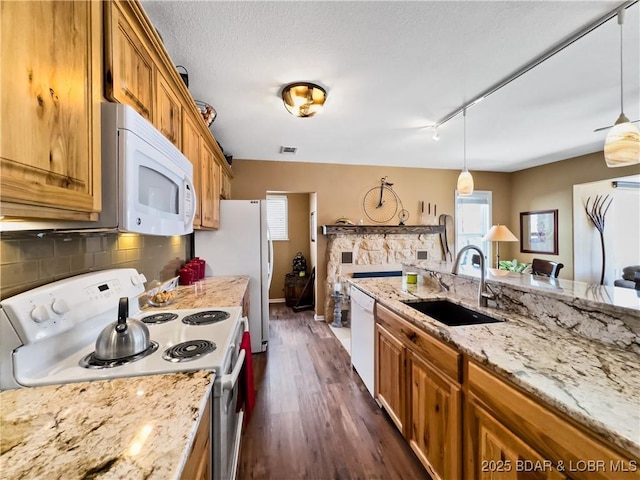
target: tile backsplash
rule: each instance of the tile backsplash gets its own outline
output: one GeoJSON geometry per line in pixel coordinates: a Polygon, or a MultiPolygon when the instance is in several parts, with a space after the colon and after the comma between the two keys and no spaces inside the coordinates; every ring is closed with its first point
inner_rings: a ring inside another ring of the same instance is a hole
{"type": "Polygon", "coordinates": [[[53,281],[79,274],[112,268],[135,268],[146,276],[148,281],[156,279],[162,281],[173,277],[185,262],[188,254],[189,236],[166,237],[131,234],[103,233],[72,233],[74,234],[4,239],[0,239],[0,300],[53,281]]]}

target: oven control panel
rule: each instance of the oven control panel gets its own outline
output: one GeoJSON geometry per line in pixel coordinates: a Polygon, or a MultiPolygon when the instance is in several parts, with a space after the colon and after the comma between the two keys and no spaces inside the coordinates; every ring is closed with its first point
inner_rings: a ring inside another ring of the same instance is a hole
{"type": "MultiPolygon", "coordinates": [[[[113,315],[113,321],[117,320],[117,310],[119,299],[126,296],[131,300],[144,292],[145,277],[134,269],[111,269],[72,277],[33,289],[0,302],[22,342],[26,345],[63,332],[83,322],[101,315],[113,315]]],[[[134,309],[137,302],[129,302],[134,309]]]]}

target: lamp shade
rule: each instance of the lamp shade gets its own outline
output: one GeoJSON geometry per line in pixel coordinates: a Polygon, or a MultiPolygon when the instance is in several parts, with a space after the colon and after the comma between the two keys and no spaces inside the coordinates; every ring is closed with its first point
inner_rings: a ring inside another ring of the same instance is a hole
{"type": "Polygon", "coordinates": [[[282,98],[286,109],[293,115],[299,117],[310,117],[321,111],[326,100],[327,96],[326,91],[321,87],[315,84],[306,82],[299,82],[286,85],[282,91],[282,98]]]}
{"type": "Polygon", "coordinates": [[[470,172],[465,169],[460,174],[457,181],[457,185],[458,195],[463,196],[467,196],[472,194],[474,189],[474,183],[473,178],[470,172]]]}
{"type": "Polygon", "coordinates": [[[625,117],[622,114],[617,123],[612,127],[607,136],[604,147],[604,154],[606,163],[608,167],[621,167],[640,163],[640,132],[636,126],[625,117]]]}
{"type": "Polygon", "coordinates": [[[514,242],[519,240],[515,236],[506,226],[498,224],[491,227],[489,231],[484,235],[482,239],[483,241],[510,242],[514,242]]]}

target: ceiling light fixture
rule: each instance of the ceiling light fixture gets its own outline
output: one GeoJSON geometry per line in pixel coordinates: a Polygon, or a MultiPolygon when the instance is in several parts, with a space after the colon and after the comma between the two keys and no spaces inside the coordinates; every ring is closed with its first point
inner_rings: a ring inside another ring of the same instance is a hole
{"type": "Polygon", "coordinates": [[[287,111],[293,115],[299,117],[310,117],[321,111],[326,100],[327,96],[325,89],[316,84],[307,82],[294,82],[283,87],[281,96],[287,111]]]}
{"type": "Polygon", "coordinates": [[[608,167],[621,167],[640,163],[640,132],[637,126],[630,122],[624,113],[623,106],[623,34],[624,13],[625,11],[622,7],[618,12],[618,23],[620,26],[620,107],[621,113],[613,126],[607,135],[604,146],[604,155],[606,163],[608,167]]]}
{"type": "Polygon", "coordinates": [[[458,195],[463,196],[468,196],[472,194],[474,189],[474,185],[473,178],[471,174],[467,169],[466,158],[466,107],[463,112],[463,169],[459,176],[457,181],[457,185],[458,195]]]}
{"type": "Polygon", "coordinates": [[[627,0],[624,4],[609,12],[583,29],[554,46],[521,68],[517,70],[507,77],[487,89],[471,101],[466,103],[443,117],[432,126],[438,128],[458,115],[468,108],[478,103],[507,85],[529,71],[553,56],[614,17],[622,10],[628,8],[638,2],[638,0],[627,0]]]}

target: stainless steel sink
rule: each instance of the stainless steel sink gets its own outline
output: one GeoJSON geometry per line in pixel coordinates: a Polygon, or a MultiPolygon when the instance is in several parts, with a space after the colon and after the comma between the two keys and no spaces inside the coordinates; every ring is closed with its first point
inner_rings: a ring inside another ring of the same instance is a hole
{"type": "Polygon", "coordinates": [[[434,301],[408,301],[402,302],[414,309],[431,317],[448,326],[458,326],[482,324],[502,322],[503,321],[492,317],[472,310],[457,304],[444,300],[438,300],[434,301]]]}

